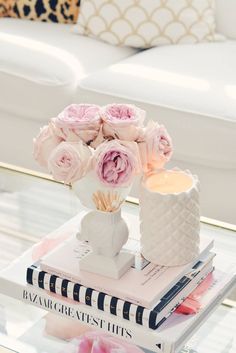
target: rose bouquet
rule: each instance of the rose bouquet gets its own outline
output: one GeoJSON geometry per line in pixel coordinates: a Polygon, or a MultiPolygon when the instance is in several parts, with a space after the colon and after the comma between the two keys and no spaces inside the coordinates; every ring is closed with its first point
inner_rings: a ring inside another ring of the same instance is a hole
{"type": "Polygon", "coordinates": [[[80,223],[79,232],[77,238],[88,241],[92,249],[92,253],[83,258],[80,262],[80,268],[89,271],[115,278],[119,278],[133,264],[134,255],[127,252],[120,254],[122,247],[128,239],[128,227],[121,216],[120,207],[127,195],[136,176],[164,167],[165,163],[170,159],[172,152],[172,142],[165,128],[157,123],[151,122],[144,126],[145,112],[134,105],[122,104],[113,104],[102,107],[96,105],[80,104],[72,104],[64,109],[57,117],[51,119],[48,125],[43,127],[38,135],[34,140],[34,157],[40,165],[47,168],[55,180],[71,184],[82,204],[92,210],[84,216],[80,223]]]}
{"type": "Polygon", "coordinates": [[[144,127],[145,112],[136,106],[127,104],[112,104],[102,107],[90,104],[72,104],[67,107],[56,117],[51,119],[48,125],[43,127],[38,135],[34,140],[34,159],[42,166],[47,168],[55,180],[78,186],[79,192],[86,206],[95,206],[99,208],[112,210],[114,204],[121,205],[123,191],[130,188],[136,175],[164,167],[165,163],[169,161],[172,153],[172,142],[164,126],[158,124],[151,121],[144,127]],[[95,201],[97,191],[102,193],[104,199],[99,203],[95,201]],[[83,199],[82,192],[85,188],[90,197],[83,199]],[[90,186],[86,188],[86,179],[90,186]],[[116,195],[116,204],[113,196],[116,195]]]}

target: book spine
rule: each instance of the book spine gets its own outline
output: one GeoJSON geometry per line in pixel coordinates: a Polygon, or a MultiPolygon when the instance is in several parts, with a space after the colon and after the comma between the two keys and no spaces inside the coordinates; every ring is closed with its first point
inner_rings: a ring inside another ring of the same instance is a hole
{"type": "Polygon", "coordinates": [[[162,341],[162,339],[152,330],[145,329],[140,326],[134,325],[115,316],[110,316],[91,307],[78,303],[74,304],[69,298],[61,298],[56,294],[47,294],[47,292],[40,289],[36,289],[31,286],[24,287],[21,292],[21,297],[19,299],[45,310],[58,314],[61,316],[72,319],[87,325],[95,329],[101,330],[112,335],[139,346],[157,353],[171,353],[171,345],[162,341]]]}
{"type": "Polygon", "coordinates": [[[108,295],[72,282],[54,275],[49,274],[44,271],[40,271],[36,266],[33,265],[27,269],[27,282],[32,285],[39,288],[44,289],[62,296],[103,311],[134,323],[154,330],[161,325],[163,318],[169,314],[176,305],[181,303],[184,299],[197,285],[199,281],[199,276],[200,270],[189,276],[185,276],[169,291],[166,294],[153,310],[150,310],[123,300],[108,295]],[[187,292],[186,292],[185,287],[187,287],[187,292]],[[184,290],[185,292],[181,294],[184,290]]]}
{"type": "Polygon", "coordinates": [[[144,308],[118,298],[95,290],[91,288],[87,288],[82,285],[63,279],[58,276],[50,274],[44,271],[40,271],[36,266],[33,265],[28,268],[26,277],[27,283],[37,288],[44,289],[62,296],[92,307],[113,315],[146,327],[149,328],[149,322],[150,310],[144,308]]]}
{"type": "MultiPolygon", "coordinates": [[[[131,303],[92,289],[91,288],[87,288],[81,285],[59,277],[55,275],[51,275],[44,271],[40,271],[36,266],[33,265],[27,269],[27,274],[26,279],[28,284],[33,285],[34,287],[47,290],[51,292],[92,307],[134,323],[148,328],[155,329],[157,320],[157,313],[143,307],[131,303]]],[[[177,287],[179,292],[186,285],[191,281],[188,277],[187,282],[182,280],[180,283],[173,288],[172,295],[168,294],[168,301],[171,301],[176,293],[176,289],[177,287]]],[[[162,300],[158,303],[163,306],[162,300]]],[[[164,302],[166,303],[166,297],[164,302]]],[[[158,305],[156,309],[159,309],[158,305]]]]}
{"type": "Polygon", "coordinates": [[[148,328],[149,326],[149,310],[118,298],[95,290],[91,288],[87,288],[82,285],[67,280],[63,280],[58,276],[50,274],[44,271],[40,271],[36,266],[33,265],[28,268],[26,277],[27,283],[39,288],[44,289],[62,296],[87,305],[108,313],[144,326],[148,328]],[[146,319],[143,317],[146,309],[146,319]]]}
{"type": "MultiPolygon", "coordinates": [[[[54,274],[59,277],[62,278],[66,278],[72,282],[75,283],[80,283],[80,279],[77,278],[67,273],[65,273],[49,266],[44,264],[45,263],[41,263],[40,266],[42,270],[50,274],[54,274]]],[[[116,289],[116,296],[120,298],[121,300],[131,302],[138,306],[149,307],[150,303],[143,298],[141,299],[143,300],[139,300],[135,297],[130,297],[128,298],[123,292],[116,289]]],[[[102,292],[104,290],[101,288],[95,288],[94,290],[98,292],[102,292]]],[[[115,294],[113,293],[108,290],[107,291],[106,295],[112,296],[115,294]]],[[[81,284],[85,287],[88,285],[85,283],[81,284]]],[[[155,301],[158,301],[158,297],[157,300],[155,301]]]]}
{"type": "MultiPolygon", "coordinates": [[[[125,286],[119,286],[119,285],[115,288],[107,288],[105,284],[103,285],[97,283],[97,285],[93,287],[96,291],[105,293],[111,296],[115,296],[121,300],[133,303],[138,306],[142,306],[151,310],[166,292],[173,287],[175,283],[181,279],[186,273],[192,270],[193,265],[195,265],[195,261],[185,265],[180,267],[181,269],[175,276],[171,276],[169,284],[166,286],[166,290],[157,290],[153,291],[152,299],[150,295],[148,300],[146,295],[140,295],[138,286],[141,284],[136,282],[137,286],[137,290],[132,293],[126,291],[125,286]]],[[[40,265],[40,269],[48,273],[56,275],[61,278],[65,278],[75,283],[79,283],[86,287],[90,287],[91,285],[90,281],[83,277],[83,280],[80,276],[79,273],[76,275],[69,270],[65,270],[63,266],[59,268],[55,264],[50,263],[50,257],[53,253],[51,251],[51,255],[47,256],[41,258],[40,265]]],[[[148,262],[145,267],[149,266],[150,275],[156,273],[160,274],[155,278],[164,278],[161,276],[168,272],[167,267],[160,266],[152,264],[148,262]]],[[[202,244],[200,252],[197,260],[200,259],[205,258],[213,246],[213,240],[209,242],[205,240],[202,244]]],[[[78,246],[83,246],[83,252],[89,251],[89,246],[83,243],[79,242],[78,246]]],[[[129,250],[134,250],[136,247],[136,245],[129,245],[129,250]]],[[[138,280],[139,281],[146,281],[145,276],[142,280],[142,274],[138,280]]],[[[134,241],[138,244],[136,237],[135,237],[134,241]]],[[[55,253],[58,249],[57,247],[54,250],[55,253]]]]}

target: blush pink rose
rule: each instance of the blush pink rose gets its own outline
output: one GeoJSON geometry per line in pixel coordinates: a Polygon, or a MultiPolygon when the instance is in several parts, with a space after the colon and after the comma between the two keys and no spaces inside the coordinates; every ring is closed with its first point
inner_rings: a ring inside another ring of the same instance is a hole
{"type": "Polygon", "coordinates": [[[111,140],[102,143],[96,150],[94,154],[93,164],[94,164],[95,171],[100,181],[105,185],[113,187],[128,186],[132,183],[134,175],[139,171],[139,154],[137,144],[134,142],[126,142],[115,140],[111,140]]]}
{"type": "Polygon", "coordinates": [[[106,106],[102,108],[103,133],[106,138],[113,138],[128,141],[135,141],[138,139],[145,117],[145,111],[133,105],[123,104],[112,104],[106,106]]]}
{"type": "Polygon", "coordinates": [[[54,179],[58,181],[62,181],[66,183],[72,183],[80,179],[85,175],[88,170],[91,154],[90,148],[82,143],[82,141],[76,142],[63,142],[56,147],[52,152],[49,158],[48,165],[49,172],[52,174],[54,179]]]}
{"type": "Polygon", "coordinates": [[[97,137],[101,124],[101,118],[99,113],[100,111],[100,107],[96,105],[82,104],[72,104],[67,107],[59,114],[57,118],[53,118],[52,120],[57,130],[57,134],[62,137],[67,141],[72,141],[76,142],[80,139],[87,144],[89,144],[97,137]]]}
{"type": "Polygon", "coordinates": [[[69,346],[66,350],[66,353],[124,353],[144,353],[140,348],[135,345],[125,342],[118,338],[102,332],[98,331],[91,331],[86,333],[80,337],[72,341],[69,346]]]}
{"type": "Polygon", "coordinates": [[[152,121],[150,121],[145,129],[142,137],[142,141],[138,144],[139,148],[142,165],[145,172],[156,169],[163,168],[165,164],[169,161],[171,157],[173,152],[173,148],[172,141],[167,131],[164,126],[152,121]]]}
{"type": "Polygon", "coordinates": [[[49,156],[53,149],[54,149],[59,145],[62,140],[62,138],[58,137],[59,136],[55,135],[54,130],[51,124],[41,127],[39,135],[32,141],[34,142],[33,153],[34,159],[43,167],[47,167],[48,163],[48,160],[49,156]]]}

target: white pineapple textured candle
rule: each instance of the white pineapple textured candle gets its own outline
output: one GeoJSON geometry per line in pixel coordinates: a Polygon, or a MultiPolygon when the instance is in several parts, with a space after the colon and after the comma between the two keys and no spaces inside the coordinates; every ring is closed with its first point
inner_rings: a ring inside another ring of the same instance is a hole
{"type": "Polygon", "coordinates": [[[192,261],[197,257],[199,250],[200,213],[199,210],[199,181],[197,177],[193,175],[188,171],[183,171],[182,170],[162,170],[148,175],[142,182],[140,196],[140,219],[141,243],[142,253],[145,258],[153,263],[166,266],[176,266],[185,264],[192,261]]]}

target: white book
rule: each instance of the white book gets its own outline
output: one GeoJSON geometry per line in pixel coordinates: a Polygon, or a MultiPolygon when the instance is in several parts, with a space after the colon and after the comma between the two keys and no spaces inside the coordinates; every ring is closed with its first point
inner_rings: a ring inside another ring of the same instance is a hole
{"type": "Polygon", "coordinates": [[[84,304],[91,306],[95,308],[120,317],[148,328],[156,330],[173,310],[177,306],[196,288],[199,283],[213,268],[212,262],[215,255],[214,253],[210,253],[203,258],[201,258],[189,272],[165,294],[153,309],[149,309],[130,303],[109,295],[95,291],[90,288],[86,288],[75,283],[49,274],[43,271],[41,271],[39,267],[33,265],[27,269],[27,283],[50,292],[58,294],[84,304]]]}
{"type": "Polygon", "coordinates": [[[78,283],[84,286],[120,299],[151,309],[155,307],[160,299],[187,273],[191,271],[192,267],[203,257],[207,255],[213,246],[213,241],[207,237],[201,236],[199,256],[194,261],[182,266],[169,267],[152,264],[143,258],[140,253],[140,242],[134,239],[129,239],[124,248],[135,253],[135,265],[130,268],[119,280],[110,278],[86,271],[81,271],[78,266],[81,259],[92,250],[86,242],[78,241],[73,234],[72,237],[65,241],[45,256],[41,258],[40,269],[48,273],[73,282],[78,283]]]}
{"type": "MultiPolygon", "coordinates": [[[[18,282],[14,282],[7,280],[7,271],[4,271],[5,275],[0,277],[0,285],[2,293],[13,297],[59,315],[84,323],[95,329],[101,330],[117,337],[119,337],[129,342],[158,353],[174,353],[177,348],[180,349],[193,332],[202,322],[216,307],[235,284],[235,275],[218,271],[214,271],[214,281],[211,287],[206,293],[202,299],[202,308],[199,314],[188,316],[173,313],[160,328],[155,331],[133,324],[128,321],[122,319],[97,310],[91,307],[81,304],[75,303],[69,299],[56,295],[53,296],[43,290],[37,289],[30,285],[26,285],[18,282]]],[[[15,263],[16,268],[17,270],[17,264],[15,263]]]]}

